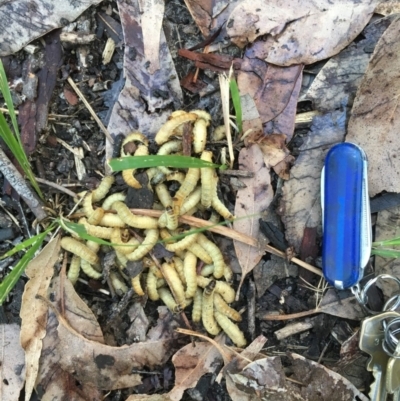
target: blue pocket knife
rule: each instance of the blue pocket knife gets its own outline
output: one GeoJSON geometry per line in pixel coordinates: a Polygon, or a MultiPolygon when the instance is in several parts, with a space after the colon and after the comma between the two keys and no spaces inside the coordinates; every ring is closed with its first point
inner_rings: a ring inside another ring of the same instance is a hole
{"type": "Polygon", "coordinates": [[[328,283],[339,289],[344,289],[352,287],[358,283],[363,276],[364,270],[370,256],[372,235],[367,176],[367,159],[363,150],[358,146],[352,143],[342,143],[332,147],[327,154],[321,176],[321,194],[323,229],[322,260],[323,274],[328,283]]]}

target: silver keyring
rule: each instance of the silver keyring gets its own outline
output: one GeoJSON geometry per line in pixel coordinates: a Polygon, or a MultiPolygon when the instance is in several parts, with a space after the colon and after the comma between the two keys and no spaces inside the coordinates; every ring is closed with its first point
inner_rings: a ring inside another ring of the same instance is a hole
{"type": "Polygon", "coordinates": [[[400,318],[395,318],[386,324],[384,341],[382,345],[385,352],[390,356],[397,359],[400,359],[400,354],[397,354],[396,351],[399,340],[396,335],[400,333],[400,327],[394,328],[392,329],[393,326],[398,325],[400,326],[400,318]]]}
{"type": "MultiPolygon", "coordinates": [[[[355,296],[358,301],[368,313],[374,315],[382,312],[379,311],[373,311],[367,306],[368,302],[368,298],[367,293],[371,286],[379,280],[389,279],[395,281],[398,286],[399,292],[400,293],[400,281],[398,278],[388,274],[382,274],[373,278],[367,282],[360,291],[358,286],[359,293],[355,296]]],[[[393,311],[397,309],[400,305],[400,294],[391,297],[385,304],[384,307],[384,311],[393,311]],[[392,301],[397,300],[394,302],[392,301]]]]}

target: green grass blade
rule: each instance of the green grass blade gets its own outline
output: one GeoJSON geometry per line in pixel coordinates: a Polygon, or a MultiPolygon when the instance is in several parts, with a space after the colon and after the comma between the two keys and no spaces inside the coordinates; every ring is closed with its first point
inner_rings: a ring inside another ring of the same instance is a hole
{"type": "Polygon", "coordinates": [[[8,85],[8,83],[6,75],[2,61],[0,59],[0,90],[5,100],[8,109],[15,133],[18,134],[18,139],[19,137],[19,132],[17,120],[10,91],[8,85]]]}
{"type": "Polygon", "coordinates": [[[113,171],[119,171],[136,168],[146,168],[163,166],[177,168],[206,168],[204,167],[220,168],[220,165],[212,163],[193,157],[174,155],[148,155],[146,156],[135,156],[111,159],[108,163],[113,171]]]}
{"type": "Polygon", "coordinates": [[[66,231],[78,235],[81,239],[88,240],[95,242],[101,245],[113,245],[113,244],[97,237],[95,237],[87,233],[85,226],[81,224],[68,221],[64,219],[61,219],[57,221],[59,221],[62,228],[66,231]]]}
{"type": "Polygon", "coordinates": [[[400,256],[400,250],[390,249],[382,249],[372,248],[371,253],[373,255],[380,256],[386,258],[399,258],[400,256]]]}
{"type": "Polygon", "coordinates": [[[374,242],[372,243],[372,247],[379,247],[383,246],[384,247],[389,246],[393,246],[400,245],[400,237],[396,238],[394,238],[387,240],[374,242]]]}
{"type": "Polygon", "coordinates": [[[229,83],[232,100],[233,105],[235,110],[236,119],[236,123],[238,127],[239,131],[239,133],[242,133],[242,111],[239,91],[238,86],[235,79],[233,78],[232,78],[229,83]]]}
{"type": "Polygon", "coordinates": [[[35,254],[42,244],[47,234],[47,229],[46,231],[34,237],[36,240],[17,264],[13,269],[4,279],[0,284],[0,305],[2,305],[5,300],[10,292],[14,287],[16,283],[24,271],[30,261],[31,261],[35,254]]]}

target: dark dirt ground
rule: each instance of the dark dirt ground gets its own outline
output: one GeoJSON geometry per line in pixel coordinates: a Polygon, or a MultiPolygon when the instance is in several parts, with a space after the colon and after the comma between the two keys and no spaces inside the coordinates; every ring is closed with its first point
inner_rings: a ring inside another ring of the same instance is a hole
{"type": "MultiPolygon", "coordinates": [[[[104,1],[96,8],[90,8],[79,18],[79,22],[90,21],[91,32],[96,33],[97,39],[88,47],[87,66],[83,66],[77,57],[75,44],[62,46],[62,57],[53,94],[49,106],[50,119],[46,128],[40,136],[30,157],[36,174],[40,178],[63,185],[75,192],[96,188],[104,171],[105,153],[105,137],[80,101],[75,106],[68,102],[65,95],[70,89],[66,79],[71,75],[105,125],[122,80],[123,46],[118,46],[109,65],[102,65],[101,53],[108,35],[97,14],[109,9],[118,10],[116,3],[112,1],[104,1]],[[73,147],[83,146],[85,150],[84,164],[88,175],[80,182],[76,176],[72,154],[56,141],[58,137],[73,147]],[[93,83],[106,82],[110,90],[93,91],[93,83]]],[[[241,325],[248,340],[262,334],[268,338],[266,352],[270,355],[283,355],[287,351],[293,351],[315,361],[319,361],[350,379],[358,388],[367,389],[369,376],[364,370],[365,357],[361,358],[358,362],[362,368],[354,373],[352,365],[338,367],[340,344],[332,335],[333,328],[346,338],[357,325],[353,322],[327,315],[316,315],[313,329],[278,342],[274,335],[276,330],[285,326],[287,322],[255,320],[255,329],[253,333],[248,332],[249,323],[246,317],[241,325]]],[[[247,306],[248,301],[255,300],[257,316],[270,311],[294,313],[312,309],[315,305],[315,292],[304,287],[298,276],[277,280],[261,295],[254,292],[252,272],[244,283],[236,310],[247,306]]],[[[99,287],[106,288],[107,284],[89,280],[89,285],[77,284],[76,290],[97,315],[109,344],[115,345],[130,344],[135,340],[129,334],[130,324],[127,305],[115,316],[115,310],[121,301],[119,297],[112,298],[98,291],[99,287]]],[[[182,1],[172,0],[166,2],[164,27],[171,52],[180,80],[193,68],[190,62],[177,56],[178,48],[188,48],[200,42],[203,38],[182,1]]],[[[0,210],[0,252],[4,252],[27,237],[27,232],[33,233],[33,215],[4,180],[0,177],[4,207],[20,222],[20,227],[16,226],[4,211],[0,210]]],[[[148,372],[140,388],[112,392],[107,398],[111,400],[123,400],[133,392],[151,393],[167,391],[172,387],[174,381],[172,365],[168,364],[153,372],[148,372]]],[[[223,122],[219,92],[211,92],[201,98],[183,89],[185,110],[200,108],[208,110],[213,116],[215,125],[223,122]]],[[[3,59],[7,75],[11,81],[21,78],[34,60],[40,69],[42,52],[38,51],[33,56],[22,51],[3,59]]],[[[215,377],[205,375],[194,390],[184,396],[184,400],[229,400],[226,390],[214,382],[215,377]]],[[[1,321],[20,323],[19,312],[25,278],[21,278],[1,310],[1,321]]],[[[69,197],[48,186],[42,185],[46,198],[53,209],[66,214],[74,205],[69,197]]],[[[232,209],[235,195],[228,179],[222,185],[224,202],[232,209]]],[[[307,130],[299,128],[289,146],[295,155],[307,130]]],[[[156,321],[158,303],[148,302],[144,308],[151,323],[156,321]]],[[[17,256],[0,262],[1,276],[18,260],[17,256]]],[[[205,82],[216,82],[218,74],[208,71],[199,73],[205,82]]],[[[310,104],[301,104],[299,110],[306,111],[310,108],[310,104]]],[[[237,48],[223,50],[240,56],[237,48]]],[[[19,95],[17,86],[13,93],[17,100],[19,95]]],[[[118,13],[113,12],[111,16],[118,21],[118,13]]],[[[309,277],[312,284],[318,285],[313,277],[309,277]]],[[[32,44],[42,45],[40,39],[32,44]]],[[[118,178],[117,182],[123,186],[122,180],[118,178]]],[[[264,259],[268,260],[270,256],[265,254],[264,259]]],[[[307,68],[312,71],[314,65],[307,68]]],[[[274,177],[275,186],[278,180],[274,177]]]]}

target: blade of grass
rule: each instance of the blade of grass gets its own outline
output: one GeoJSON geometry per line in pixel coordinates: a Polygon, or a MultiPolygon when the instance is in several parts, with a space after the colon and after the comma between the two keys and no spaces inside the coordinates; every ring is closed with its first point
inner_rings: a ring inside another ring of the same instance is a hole
{"type": "Polygon", "coordinates": [[[399,258],[400,256],[400,250],[388,249],[380,249],[372,248],[371,253],[373,255],[379,256],[387,258],[399,258]]]}
{"type": "Polygon", "coordinates": [[[26,155],[21,141],[15,112],[4,68],[0,59],[0,91],[4,98],[8,109],[14,131],[11,130],[2,112],[0,115],[0,135],[3,139],[18,162],[31,183],[36,192],[42,200],[44,199],[43,195],[33,173],[28,159],[26,155]]]}
{"type": "Polygon", "coordinates": [[[203,168],[207,167],[218,168],[223,168],[223,166],[205,161],[194,157],[175,155],[148,155],[146,156],[135,156],[111,159],[108,163],[113,171],[120,171],[135,168],[142,168],[157,167],[161,166],[177,168],[203,168]]]}
{"type": "Polygon", "coordinates": [[[34,237],[36,240],[21,259],[16,265],[13,269],[4,279],[0,284],[0,305],[2,305],[5,300],[10,292],[11,291],[22,274],[30,261],[31,261],[35,254],[42,244],[47,234],[47,229],[46,231],[34,237]]]}
{"type": "Polygon", "coordinates": [[[237,83],[234,77],[232,77],[229,83],[232,101],[235,111],[236,118],[236,122],[240,135],[242,132],[242,110],[241,106],[240,95],[237,83]]]}
{"type": "Polygon", "coordinates": [[[400,237],[396,238],[394,238],[387,240],[374,242],[372,243],[372,247],[379,247],[384,246],[382,247],[388,246],[392,246],[400,245],[400,237]]]}

